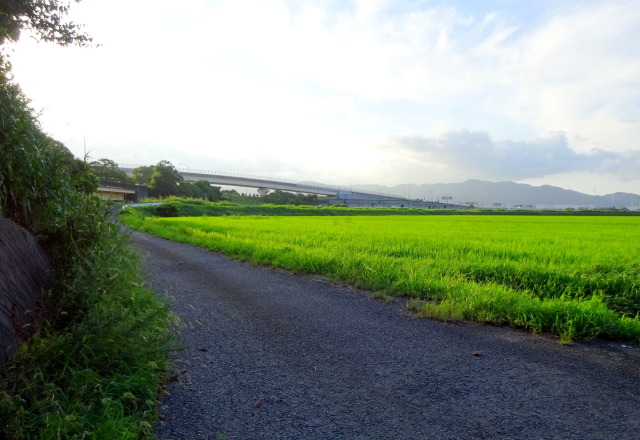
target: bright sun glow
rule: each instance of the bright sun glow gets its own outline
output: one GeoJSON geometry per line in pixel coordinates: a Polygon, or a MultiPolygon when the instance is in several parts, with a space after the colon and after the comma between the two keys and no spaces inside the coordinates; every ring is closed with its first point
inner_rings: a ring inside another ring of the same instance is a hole
{"type": "Polygon", "coordinates": [[[455,182],[473,178],[555,184],[592,194],[619,191],[640,192],[640,50],[640,9],[635,1],[542,1],[526,6],[520,2],[489,1],[479,4],[463,1],[377,1],[325,2],[199,0],[181,4],[164,0],[86,0],[72,6],[72,15],[102,46],[95,48],[62,48],[33,41],[26,33],[12,49],[11,58],[16,78],[41,114],[42,128],[82,157],[85,141],[92,159],[107,157],[122,163],[152,164],[164,159],[202,169],[249,173],[341,184],[350,182],[380,184],[455,182]]]}

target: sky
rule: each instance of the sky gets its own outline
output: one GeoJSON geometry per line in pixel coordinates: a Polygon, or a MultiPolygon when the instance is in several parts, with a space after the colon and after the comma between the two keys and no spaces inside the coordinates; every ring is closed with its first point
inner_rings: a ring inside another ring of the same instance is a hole
{"type": "Polygon", "coordinates": [[[109,158],[123,164],[149,165],[167,159],[177,167],[343,184],[453,183],[473,179],[554,185],[590,194],[640,191],[640,11],[637,0],[535,0],[441,1],[417,0],[186,0],[85,0],[72,6],[70,19],[81,24],[100,46],[91,48],[63,47],[35,41],[26,31],[9,51],[15,77],[39,114],[43,130],[63,143],[79,158],[87,151],[91,160],[109,158]]]}

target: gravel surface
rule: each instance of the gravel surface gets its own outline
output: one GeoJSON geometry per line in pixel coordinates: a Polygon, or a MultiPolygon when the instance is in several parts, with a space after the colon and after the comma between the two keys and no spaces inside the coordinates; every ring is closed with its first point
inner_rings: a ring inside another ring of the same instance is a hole
{"type": "Polygon", "coordinates": [[[554,339],[509,329],[465,323],[452,324],[411,317],[399,301],[390,305],[372,299],[366,292],[330,284],[320,278],[253,266],[205,250],[137,233],[133,235],[145,260],[150,282],[160,292],[166,292],[174,299],[173,310],[181,318],[183,350],[175,355],[176,380],[170,383],[160,410],[164,417],[154,429],[160,439],[640,439],[640,349],[617,342],[600,342],[562,346],[554,339]]]}

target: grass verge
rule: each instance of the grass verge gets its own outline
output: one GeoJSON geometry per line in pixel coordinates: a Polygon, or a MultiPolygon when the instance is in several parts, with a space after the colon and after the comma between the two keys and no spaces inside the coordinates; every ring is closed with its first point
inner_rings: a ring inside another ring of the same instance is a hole
{"type": "Polygon", "coordinates": [[[3,378],[0,393],[0,417],[5,438],[20,439],[128,439],[151,438],[150,427],[157,415],[156,408],[162,385],[169,367],[167,353],[174,345],[173,319],[168,307],[144,284],[137,257],[128,240],[114,225],[105,225],[104,236],[75,266],[74,275],[60,281],[67,303],[72,298],[83,298],[83,310],[60,330],[57,322],[49,322],[45,330],[28,342],[21,343],[3,378]]]}

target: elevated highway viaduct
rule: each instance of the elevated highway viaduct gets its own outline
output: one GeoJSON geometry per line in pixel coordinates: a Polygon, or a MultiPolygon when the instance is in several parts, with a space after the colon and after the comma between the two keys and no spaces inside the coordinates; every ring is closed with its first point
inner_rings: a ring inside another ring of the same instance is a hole
{"type": "MultiPolygon", "coordinates": [[[[328,205],[342,204],[352,207],[407,207],[441,209],[453,208],[458,209],[466,209],[466,206],[448,203],[432,202],[408,199],[397,195],[363,191],[353,191],[350,187],[327,185],[321,183],[308,181],[297,181],[285,179],[234,173],[225,173],[185,168],[175,168],[186,181],[195,181],[204,180],[212,184],[228,186],[257,188],[259,195],[265,195],[272,190],[278,190],[328,196],[328,205]]],[[[141,165],[122,164],[118,167],[129,175],[133,176],[133,170],[141,165]]]]}

